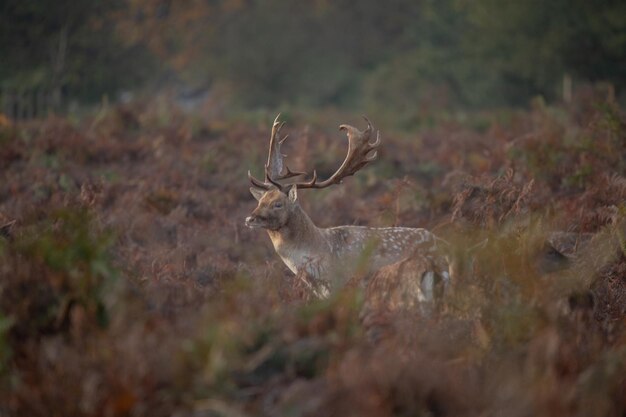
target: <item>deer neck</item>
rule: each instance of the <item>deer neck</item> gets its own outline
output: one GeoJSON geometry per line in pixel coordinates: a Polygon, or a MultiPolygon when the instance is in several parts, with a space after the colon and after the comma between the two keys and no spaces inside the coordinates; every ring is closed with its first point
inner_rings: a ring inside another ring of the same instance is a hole
{"type": "Polygon", "coordinates": [[[280,254],[293,250],[314,251],[323,243],[323,236],[319,228],[318,229],[308,215],[302,210],[300,206],[295,206],[285,225],[277,230],[268,230],[269,235],[276,250],[280,254]]]}

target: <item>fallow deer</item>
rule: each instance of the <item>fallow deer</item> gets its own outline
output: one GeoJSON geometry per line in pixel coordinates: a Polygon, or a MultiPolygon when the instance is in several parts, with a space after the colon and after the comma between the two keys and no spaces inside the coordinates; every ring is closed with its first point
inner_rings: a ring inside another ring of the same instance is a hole
{"type": "Polygon", "coordinates": [[[433,269],[424,280],[432,284],[434,273],[447,282],[449,276],[446,264],[437,247],[439,240],[430,231],[420,228],[396,227],[377,228],[358,226],[342,226],[327,228],[318,228],[300,206],[298,200],[298,189],[320,189],[341,183],[344,178],[352,175],[377,158],[377,149],[381,143],[379,131],[374,142],[369,141],[373,129],[370,122],[366,117],[367,127],[363,132],[352,126],[343,124],[339,128],[348,134],[348,152],[342,164],[327,180],[319,181],[314,169],[310,180],[284,183],[285,180],[307,174],[303,172],[293,172],[284,164],[281,146],[288,137],[279,138],[284,123],[279,121],[279,114],[273,123],[269,144],[269,153],[265,169],[265,178],[262,182],[247,172],[253,186],[249,189],[259,204],[245,221],[248,227],[266,229],[276,251],[290,270],[297,275],[307,277],[317,296],[327,297],[332,286],[342,283],[356,272],[373,272],[384,266],[395,263],[415,254],[432,260],[433,269]]]}

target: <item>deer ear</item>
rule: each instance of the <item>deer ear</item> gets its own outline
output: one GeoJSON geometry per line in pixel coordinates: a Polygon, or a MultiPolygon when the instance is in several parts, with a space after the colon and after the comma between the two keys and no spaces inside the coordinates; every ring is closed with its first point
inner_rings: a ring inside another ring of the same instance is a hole
{"type": "Polygon", "coordinates": [[[294,183],[289,190],[288,195],[290,202],[295,203],[297,200],[297,187],[294,183]]]}
{"type": "Polygon", "coordinates": [[[250,191],[254,198],[258,201],[260,200],[265,193],[265,191],[261,189],[253,187],[250,187],[250,191]]]}

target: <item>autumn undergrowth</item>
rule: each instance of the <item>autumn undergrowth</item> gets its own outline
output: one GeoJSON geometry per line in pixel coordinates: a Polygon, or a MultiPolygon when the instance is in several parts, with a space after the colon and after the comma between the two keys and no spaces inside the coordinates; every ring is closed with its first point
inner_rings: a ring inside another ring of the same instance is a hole
{"type": "MultiPolygon", "coordinates": [[[[535,101],[528,110],[480,115],[481,125],[450,120],[397,136],[384,125],[380,160],[340,187],[319,192],[300,192],[303,207],[321,227],[342,224],[427,227],[447,241],[455,282],[434,309],[413,308],[411,300],[369,310],[367,286],[350,284],[325,300],[314,300],[279,260],[264,233],[243,227],[243,219],[255,204],[247,192],[246,171],[260,172],[270,121],[241,123],[186,114],[164,103],[152,107],[147,101],[109,107],[72,123],[60,117],[0,129],[0,385],[0,415],[64,415],[367,416],[452,415],[621,416],[626,408],[626,117],[618,105],[597,91],[581,90],[570,105],[551,106],[535,101]]],[[[339,132],[301,125],[294,119],[286,149],[294,169],[317,169],[322,177],[342,161],[346,143],[339,132]]],[[[356,115],[353,120],[328,120],[328,124],[361,123],[356,115]]]]}

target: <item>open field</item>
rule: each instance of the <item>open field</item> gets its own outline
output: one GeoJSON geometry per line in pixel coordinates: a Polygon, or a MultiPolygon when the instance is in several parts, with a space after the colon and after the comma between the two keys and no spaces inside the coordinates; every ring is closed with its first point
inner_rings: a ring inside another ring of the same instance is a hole
{"type": "MultiPolygon", "coordinates": [[[[321,227],[345,224],[427,227],[453,244],[457,270],[455,286],[432,315],[396,302],[365,310],[371,291],[354,284],[325,301],[315,301],[280,261],[264,232],[244,228],[243,220],[256,204],[248,191],[247,170],[261,174],[272,115],[247,121],[203,119],[154,102],[106,108],[78,121],[52,117],[44,121],[16,126],[0,122],[0,416],[255,416],[624,416],[626,410],[626,115],[603,91],[581,90],[569,106],[550,107],[536,100],[530,110],[481,113],[462,122],[444,119],[416,132],[395,133],[392,126],[379,126],[383,140],[379,159],[341,186],[299,194],[304,208],[321,227]]],[[[334,171],[345,154],[346,138],[334,129],[340,122],[363,126],[357,114],[346,119],[283,113],[291,138],[286,150],[293,169],[318,169],[321,178],[334,171]]]]}

